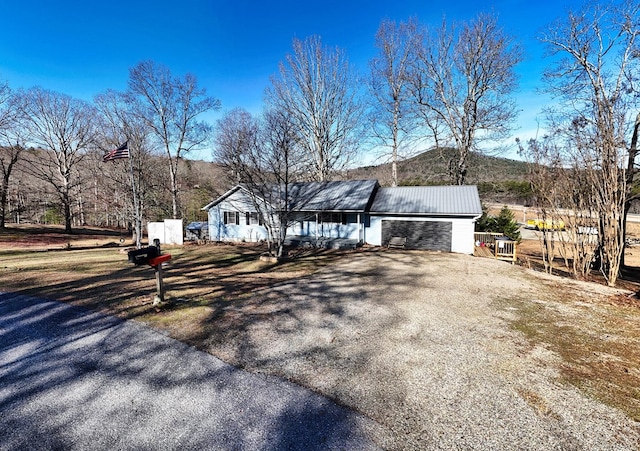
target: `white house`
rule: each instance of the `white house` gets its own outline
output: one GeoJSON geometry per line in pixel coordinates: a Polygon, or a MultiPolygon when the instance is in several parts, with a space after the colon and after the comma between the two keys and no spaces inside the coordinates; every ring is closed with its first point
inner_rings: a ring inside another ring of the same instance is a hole
{"type": "MultiPolygon", "coordinates": [[[[391,237],[398,236],[406,238],[406,247],[412,249],[424,249],[473,254],[474,222],[483,214],[476,186],[430,186],[382,188],[376,180],[293,183],[288,188],[288,204],[294,220],[287,231],[287,235],[319,239],[345,239],[360,243],[382,246],[387,245],[391,237]]],[[[208,212],[209,238],[216,241],[258,241],[267,239],[267,232],[254,205],[256,201],[242,185],[237,185],[222,196],[202,208],[208,212]]],[[[277,209],[275,205],[266,208],[277,209]]]]}

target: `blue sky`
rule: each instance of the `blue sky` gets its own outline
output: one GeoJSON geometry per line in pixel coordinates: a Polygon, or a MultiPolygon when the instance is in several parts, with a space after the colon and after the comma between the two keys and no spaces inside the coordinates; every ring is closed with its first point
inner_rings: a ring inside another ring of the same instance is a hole
{"type": "MultiPolygon", "coordinates": [[[[3,22],[0,28],[0,80],[6,80],[13,89],[40,86],[87,100],[108,89],[125,90],[130,68],[140,61],[150,59],[168,66],[174,74],[194,73],[208,93],[220,99],[224,110],[239,106],[257,112],[262,104],[263,92],[278,64],[290,50],[292,39],[320,35],[325,44],[345,48],[351,61],[363,72],[368,70],[367,62],[375,53],[374,36],[381,19],[405,20],[413,15],[425,24],[439,24],[443,17],[458,20],[470,19],[483,10],[498,13],[500,25],[520,40],[526,51],[526,61],[519,66],[520,84],[517,100],[522,111],[515,136],[530,137],[536,127],[536,117],[545,98],[536,93],[544,67],[549,63],[542,59],[543,49],[535,39],[542,26],[564,15],[571,2],[542,0],[537,2],[516,0],[469,1],[433,0],[305,1],[190,0],[98,1],[40,0],[28,1],[0,0],[3,22]]],[[[214,121],[219,113],[207,119],[214,121]]]]}

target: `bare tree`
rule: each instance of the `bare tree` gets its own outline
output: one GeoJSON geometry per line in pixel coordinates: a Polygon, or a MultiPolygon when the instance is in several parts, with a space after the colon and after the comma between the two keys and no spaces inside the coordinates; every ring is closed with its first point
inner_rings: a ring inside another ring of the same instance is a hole
{"type": "Polygon", "coordinates": [[[201,114],[220,108],[220,103],[217,99],[207,96],[205,88],[199,88],[195,75],[187,74],[181,78],[174,78],[168,68],[151,61],[143,61],[130,70],[129,87],[131,101],[139,101],[141,116],[153,131],[158,145],[163,149],[168,160],[173,219],[179,216],[179,184],[177,178],[179,163],[184,154],[205,144],[211,132],[211,125],[197,119],[201,114]]]}
{"type": "Polygon", "coordinates": [[[8,84],[0,84],[0,167],[2,170],[2,183],[0,187],[0,228],[5,228],[6,224],[8,195],[11,177],[13,170],[18,162],[25,145],[25,140],[23,136],[23,131],[22,116],[17,104],[17,98],[11,91],[8,84]]]}
{"type": "Polygon", "coordinates": [[[545,73],[548,89],[560,102],[548,111],[550,126],[555,133],[562,136],[578,154],[594,192],[594,207],[598,214],[599,226],[599,245],[598,254],[601,260],[601,270],[609,285],[616,285],[624,246],[624,232],[623,221],[628,190],[625,168],[629,154],[626,141],[632,131],[638,99],[636,87],[640,61],[637,38],[640,31],[640,3],[627,1],[607,4],[587,3],[580,11],[570,11],[567,18],[552,25],[542,38],[547,45],[551,55],[557,57],[557,63],[545,73]]]}
{"type": "Polygon", "coordinates": [[[418,25],[415,20],[397,23],[385,19],[380,25],[376,34],[376,46],[379,54],[370,61],[370,69],[369,90],[371,102],[371,109],[369,113],[369,121],[372,125],[371,131],[376,142],[387,150],[382,154],[391,158],[391,185],[396,187],[398,182],[397,169],[397,164],[403,145],[411,139],[416,129],[415,116],[411,114],[411,92],[409,88],[411,69],[416,63],[416,50],[422,41],[418,25]]]}
{"type": "Polygon", "coordinates": [[[306,151],[311,177],[320,181],[328,180],[335,172],[345,167],[356,151],[355,134],[364,109],[358,98],[358,87],[355,73],[344,52],[338,48],[333,49],[323,46],[320,37],[310,37],[303,41],[295,39],[293,43],[293,53],[286,56],[286,62],[280,63],[279,77],[272,77],[272,85],[267,91],[268,108],[284,112],[289,118],[299,136],[299,142],[306,151]]]}
{"type": "Polygon", "coordinates": [[[131,203],[136,246],[141,247],[142,227],[146,202],[146,195],[149,189],[151,177],[153,173],[150,152],[151,130],[146,122],[136,110],[139,104],[128,102],[127,95],[113,91],[108,91],[95,97],[95,103],[101,115],[104,140],[102,144],[103,150],[107,151],[115,148],[124,141],[128,143],[129,157],[124,162],[120,160],[109,163],[118,166],[119,170],[113,174],[120,186],[126,186],[131,203]]]}
{"type": "Polygon", "coordinates": [[[585,169],[582,160],[583,154],[575,152],[572,141],[563,140],[558,137],[548,135],[540,139],[529,140],[527,149],[518,141],[522,155],[527,157],[530,163],[530,181],[536,207],[543,225],[539,234],[544,265],[547,272],[553,273],[556,249],[563,259],[566,269],[577,278],[584,278],[590,273],[597,246],[597,238],[598,216],[595,208],[593,187],[590,182],[591,172],[585,169]]]}
{"type": "Polygon", "coordinates": [[[37,148],[24,154],[27,156],[29,170],[35,176],[55,189],[63,209],[66,233],[72,233],[72,193],[79,180],[74,175],[74,169],[84,158],[86,150],[92,146],[95,141],[95,131],[94,124],[95,110],[87,103],[63,94],[38,88],[32,88],[21,95],[21,110],[26,116],[29,138],[37,148]]]}
{"type": "Polygon", "coordinates": [[[215,156],[218,161],[227,167],[235,182],[241,184],[267,231],[270,252],[277,257],[282,257],[284,243],[288,229],[295,219],[290,209],[295,200],[290,186],[301,174],[301,153],[294,128],[285,111],[267,110],[260,121],[243,109],[233,109],[217,122],[215,141],[215,156]]]}
{"type": "Polygon", "coordinates": [[[456,156],[449,161],[451,183],[461,185],[466,181],[469,152],[483,150],[481,144],[487,141],[495,142],[507,137],[511,130],[511,125],[517,114],[515,102],[510,96],[517,84],[514,68],[523,59],[520,49],[511,36],[507,35],[498,25],[496,16],[482,13],[472,22],[448,25],[445,21],[439,29],[427,31],[419,50],[417,64],[413,72],[412,88],[420,115],[439,149],[450,147],[457,149],[456,156]]]}
{"type": "Polygon", "coordinates": [[[249,112],[241,108],[236,108],[225,113],[223,117],[216,122],[214,137],[214,157],[216,161],[224,165],[228,170],[231,183],[245,183],[247,176],[246,171],[253,171],[257,169],[253,162],[252,156],[258,152],[260,127],[259,121],[249,112]]]}

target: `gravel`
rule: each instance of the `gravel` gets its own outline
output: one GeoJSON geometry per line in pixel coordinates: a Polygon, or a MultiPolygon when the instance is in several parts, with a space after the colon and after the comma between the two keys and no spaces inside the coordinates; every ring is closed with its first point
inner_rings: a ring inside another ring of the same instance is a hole
{"type": "MultiPolygon", "coordinates": [[[[250,370],[275,374],[310,388],[360,412],[377,422],[383,428],[370,431],[372,437],[385,449],[518,449],[572,449],[595,450],[640,449],[640,427],[624,414],[587,397],[571,386],[560,383],[556,369],[560,358],[544,348],[532,348],[523,337],[508,327],[509,311],[497,307],[495,300],[512,296],[535,300],[543,288],[532,271],[501,262],[458,255],[420,252],[385,251],[357,253],[320,273],[254,294],[247,306],[233,312],[234,318],[241,318],[234,333],[209,343],[209,351],[250,370]]],[[[604,294],[609,288],[598,286],[597,291],[604,294]]]]}
{"type": "MultiPolygon", "coordinates": [[[[140,326],[101,317],[96,331],[84,332],[83,325],[96,323],[94,315],[71,316],[40,339],[32,339],[46,309],[34,303],[34,311],[24,310],[18,318],[23,325],[18,334],[7,316],[6,301],[0,303],[0,430],[14,430],[0,445],[0,450],[24,443],[23,431],[48,444],[47,437],[80,437],[76,447],[81,450],[95,434],[99,449],[132,443],[139,448],[174,448],[183,440],[187,448],[214,447],[221,449],[364,449],[378,446],[385,449],[608,450],[640,450],[640,426],[619,411],[588,397],[559,378],[560,357],[544,347],[533,347],[508,325],[515,315],[497,301],[515,296],[537,303],[547,286],[538,280],[549,277],[501,262],[460,255],[421,252],[383,251],[355,253],[316,274],[252,293],[214,315],[221,331],[202,344],[210,353],[250,372],[246,373],[140,326]],[[56,385],[78,389],[68,394],[49,391],[56,385]],[[69,354],[76,355],[69,363],[56,363],[69,354]],[[215,430],[221,442],[208,442],[215,430]],[[92,420],[93,411],[103,409],[102,414],[92,420]],[[135,433],[140,427],[144,434],[137,440],[135,433]]],[[[612,294],[607,287],[584,285],[593,295],[612,294]]]]}
{"type": "Polygon", "coordinates": [[[282,449],[305,450],[346,449],[379,449],[365,434],[365,428],[373,422],[308,390],[275,377],[244,372],[224,363],[212,356],[176,341],[135,322],[124,322],[68,305],[0,292],[0,450],[171,450],[282,449]]]}

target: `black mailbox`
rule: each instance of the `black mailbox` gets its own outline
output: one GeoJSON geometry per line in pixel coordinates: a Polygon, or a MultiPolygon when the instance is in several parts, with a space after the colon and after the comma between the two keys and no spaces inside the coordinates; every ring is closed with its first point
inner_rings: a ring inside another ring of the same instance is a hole
{"type": "Polygon", "coordinates": [[[149,260],[156,257],[160,255],[160,251],[158,247],[154,246],[148,246],[148,247],[130,251],[128,251],[128,261],[136,265],[140,265],[147,264],[149,260]]]}

